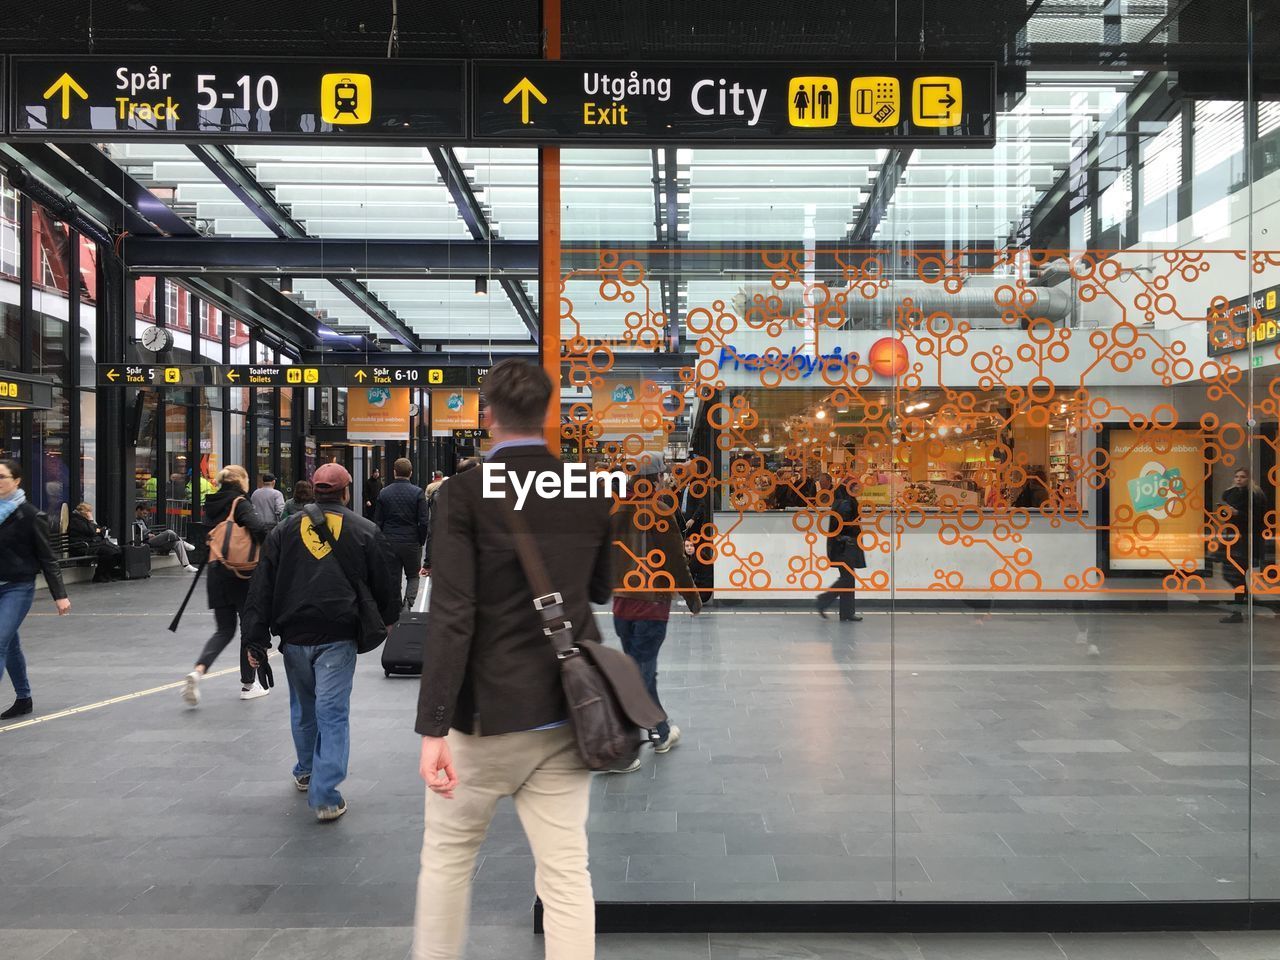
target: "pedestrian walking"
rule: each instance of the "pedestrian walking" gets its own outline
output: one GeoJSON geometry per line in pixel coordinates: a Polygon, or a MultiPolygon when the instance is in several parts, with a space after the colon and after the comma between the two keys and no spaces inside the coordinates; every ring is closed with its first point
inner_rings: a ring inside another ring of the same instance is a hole
{"type": "Polygon", "coordinates": [[[1233,474],[1233,485],[1223,493],[1223,504],[1229,515],[1229,522],[1234,531],[1234,538],[1226,544],[1223,577],[1232,588],[1234,609],[1219,621],[1222,623],[1242,623],[1244,619],[1241,608],[1246,604],[1249,593],[1249,582],[1253,567],[1257,565],[1264,549],[1265,516],[1268,510],[1267,498],[1252,481],[1249,470],[1241,467],[1233,474]]]}
{"type": "MultiPolygon", "coordinates": [[[[248,557],[217,559],[211,558],[207,566],[207,601],[215,617],[215,630],[203,649],[193,669],[184,679],[182,698],[193,708],[200,702],[199,682],[235,635],[239,622],[243,634],[243,616],[249,589],[249,573],[233,568],[252,562],[248,557]]],[[[219,526],[228,520],[248,536],[235,538],[235,544],[249,543],[259,545],[264,541],[270,528],[253,507],[248,496],[249,477],[243,466],[229,465],[219,473],[219,489],[204,502],[204,518],[211,528],[210,545],[220,549],[219,526]]],[[[250,700],[265,696],[270,692],[258,681],[247,657],[242,638],[240,653],[241,700],[250,700]]]]}
{"type": "Polygon", "coordinates": [[[21,466],[15,459],[0,459],[0,678],[7,671],[15,690],[15,702],[0,715],[0,719],[10,719],[33,713],[34,708],[25,655],[20,644],[19,629],[34,601],[36,576],[42,573],[60,616],[69,613],[71,606],[50,542],[47,517],[28,501],[20,485],[23,476],[21,466]]]}
{"type": "MultiPolygon", "coordinates": [[[[535,888],[544,907],[546,956],[552,960],[590,960],[594,955],[594,904],[588,867],[586,824],[592,776],[577,749],[555,655],[546,637],[530,586],[512,542],[506,505],[485,497],[487,470],[513,475],[510,484],[532,482],[545,470],[561,474],[562,462],[544,444],[543,425],[554,387],[540,366],[510,358],[492,366],[484,381],[491,436],[496,442],[484,467],[455,475],[438,489],[433,534],[430,664],[423,674],[415,729],[423,738],[419,770],[428,786],[412,957],[416,960],[459,960],[466,939],[470,885],[477,853],[501,797],[512,797],[535,859],[535,888]]],[[[520,512],[557,592],[546,601],[559,604],[581,638],[600,639],[590,603],[607,601],[610,593],[610,497],[568,499],[530,494],[520,512]]]]}
{"type": "Polygon", "coordinates": [[[405,581],[403,607],[411,607],[417,595],[420,574],[423,567],[423,550],[429,531],[428,505],[423,490],[411,482],[413,464],[406,458],[398,458],[393,465],[393,480],[380,491],[375,505],[374,521],[386,539],[395,561],[392,568],[394,579],[403,574],[405,581]]]}
{"type": "Polygon", "coordinates": [[[333,463],[320,466],[312,477],[317,501],[270,532],[250,588],[243,629],[249,663],[256,668],[267,664],[272,632],[278,633],[289,687],[291,726],[296,755],[292,776],[295,788],[308,793],[308,802],[319,821],[333,821],[345,814],[348,805],[338,789],[347,776],[350,744],[349,713],[361,624],[362,592],[368,592],[384,625],[395,624],[400,614],[400,592],[392,577],[387,544],[375,525],[350,509],[351,476],[343,466],[333,463]]]}
{"type": "Polygon", "coordinates": [[[283,495],[276,487],[276,477],[269,472],[262,475],[260,487],[253,491],[250,501],[253,508],[268,527],[273,526],[281,520],[285,504],[285,499],[283,495]]]}
{"type": "MultiPolygon", "coordinates": [[[[698,613],[703,603],[687,562],[684,540],[677,526],[679,513],[669,518],[658,517],[655,525],[643,529],[636,519],[639,511],[651,512],[651,502],[665,486],[663,457],[658,453],[642,454],[627,497],[617,505],[613,519],[613,580],[624,585],[637,577],[645,583],[640,587],[622,589],[613,596],[614,626],[625,652],[635,660],[650,696],[661,706],[657,690],[658,660],[667,632],[673,595],[678,590],[693,615],[698,613]],[[653,562],[655,550],[662,558],[657,564],[653,562]]],[[[681,740],[681,728],[664,720],[656,730],[655,754],[666,754],[681,740]]],[[[639,757],[630,764],[609,772],[630,773],[642,769],[639,757]]]]}
{"type": "Polygon", "coordinates": [[[840,622],[857,622],[863,619],[856,611],[856,578],[853,571],[866,566],[865,552],[858,541],[861,533],[860,518],[860,505],[854,493],[857,482],[853,476],[838,484],[834,484],[829,476],[824,474],[819,483],[819,489],[834,489],[831,524],[827,534],[826,552],[830,565],[838,569],[838,576],[832,587],[817,598],[816,605],[819,615],[826,619],[829,607],[838,603],[840,622]]]}
{"type": "Polygon", "coordinates": [[[297,513],[301,513],[306,504],[315,502],[314,489],[313,484],[306,480],[300,480],[295,483],[292,497],[285,502],[281,518],[283,520],[297,513]]]}

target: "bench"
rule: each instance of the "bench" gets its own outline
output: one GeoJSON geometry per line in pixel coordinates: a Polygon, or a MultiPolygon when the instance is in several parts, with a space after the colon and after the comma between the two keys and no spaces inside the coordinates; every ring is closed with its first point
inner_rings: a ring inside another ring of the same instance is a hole
{"type": "Polygon", "coordinates": [[[68,535],[64,532],[50,532],[50,543],[58,565],[60,569],[95,566],[97,560],[96,556],[73,556],[69,554],[69,542],[68,535]]]}

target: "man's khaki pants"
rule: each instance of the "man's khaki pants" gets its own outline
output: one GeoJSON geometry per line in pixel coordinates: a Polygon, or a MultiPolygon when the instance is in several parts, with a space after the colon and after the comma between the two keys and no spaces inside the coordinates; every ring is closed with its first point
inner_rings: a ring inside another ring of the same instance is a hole
{"type": "Polygon", "coordinates": [[[595,935],[594,901],[588,869],[587,821],[591,778],[578,753],[571,729],[567,727],[483,737],[450,732],[448,740],[459,782],[454,799],[448,801],[427,790],[421,866],[417,894],[413,960],[460,960],[467,934],[471,884],[477,854],[501,797],[512,796],[535,859],[535,888],[544,908],[546,960],[593,960],[595,935]]]}

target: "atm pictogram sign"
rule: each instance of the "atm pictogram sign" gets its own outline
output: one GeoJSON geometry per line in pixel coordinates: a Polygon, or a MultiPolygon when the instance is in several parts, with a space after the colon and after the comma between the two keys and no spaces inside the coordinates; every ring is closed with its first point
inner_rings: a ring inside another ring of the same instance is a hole
{"type": "Polygon", "coordinates": [[[865,76],[852,79],[850,93],[850,119],[853,127],[886,128],[895,126],[902,120],[900,85],[898,78],[887,76],[865,76]]]}
{"type": "Polygon", "coordinates": [[[839,115],[839,83],[835,77],[825,76],[801,76],[791,78],[788,89],[788,118],[791,126],[804,128],[829,127],[836,125],[839,115]]]}

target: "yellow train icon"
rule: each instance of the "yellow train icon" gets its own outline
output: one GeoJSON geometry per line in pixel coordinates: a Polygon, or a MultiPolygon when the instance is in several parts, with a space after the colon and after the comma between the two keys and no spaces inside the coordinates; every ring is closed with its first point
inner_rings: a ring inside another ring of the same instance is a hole
{"type": "Polygon", "coordinates": [[[348,114],[354,117],[358,115],[358,87],[350,78],[344,77],[334,86],[334,115],[348,114]]]}
{"type": "Polygon", "coordinates": [[[322,121],[347,126],[365,124],[371,122],[373,93],[371,78],[368,74],[343,72],[323,74],[320,87],[320,104],[322,121]]]}

